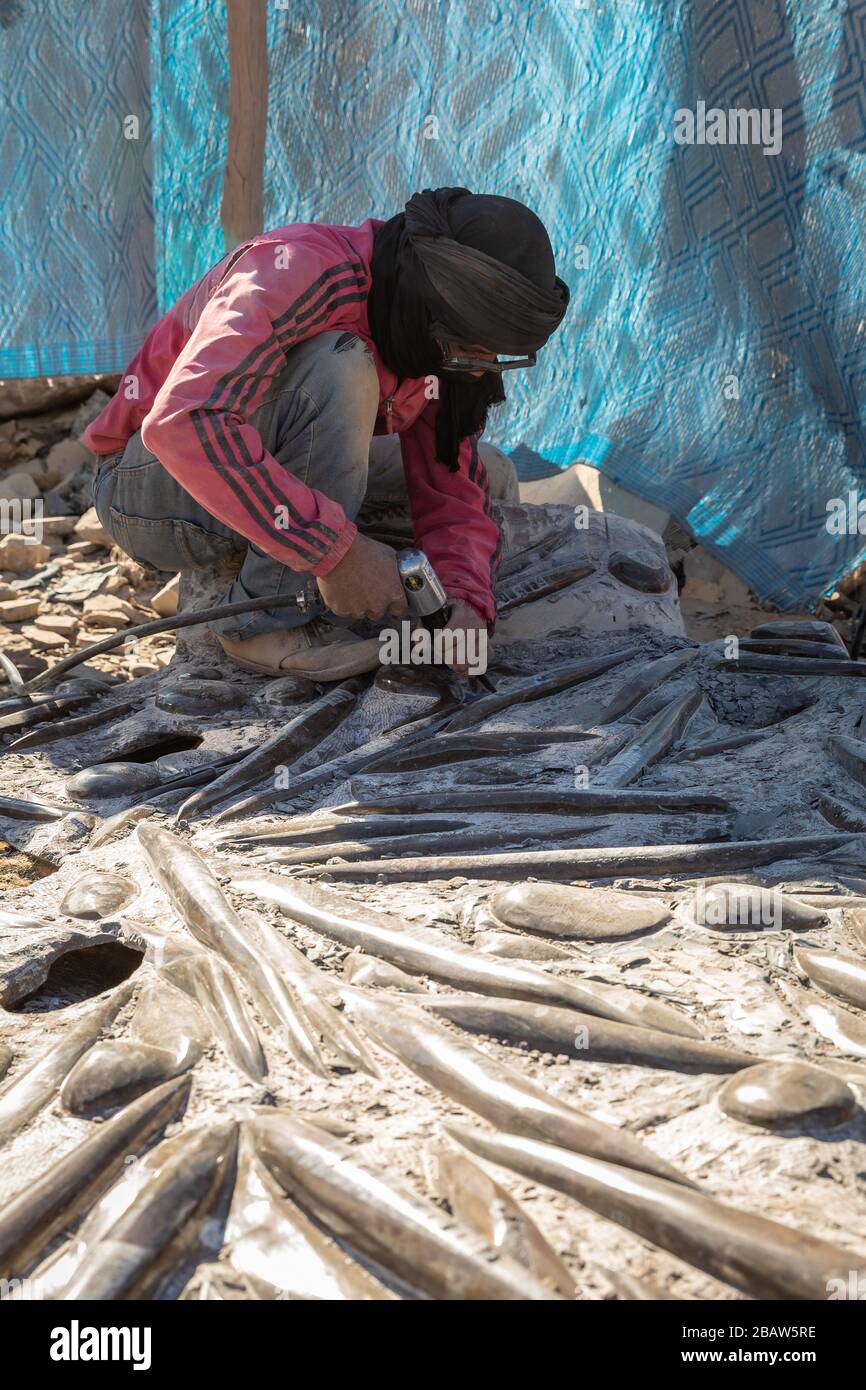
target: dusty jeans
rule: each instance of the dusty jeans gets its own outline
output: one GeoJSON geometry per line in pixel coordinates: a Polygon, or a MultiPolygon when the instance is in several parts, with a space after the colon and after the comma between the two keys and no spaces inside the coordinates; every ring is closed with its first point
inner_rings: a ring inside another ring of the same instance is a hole
{"type": "MultiPolygon", "coordinates": [[[[374,363],[361,339],[344,331],[322,333],[290,350],[284,371],[275,379],[267,398],[251,416],[266,448],[287,471],[341,504],[347,516],[365,526],[359,514],[366,495],[374,530],[376,517],[400,515],[408,522],[406,493],[397,435],[372,437],[378,407],[379,385],[374,363]]],[[[228,603],[270,595],[305,594],[311,599],[304,612],[290,606],[221,620],[210,626],[224,635],[249,637],[265,631],[300,626],[323,609],[310,575],[292,570],[216,519],[176,481],[144,445],[137,431],[122,453],[104,460],[94,486],[94,502],[100,521],[115,541],[132,558],[169,573],[219,569],[241,559],[240,568],[223,599],[228,603]]],[[[479,447],[494,499],[517,500],[517,480],[509,458],[484,442],[479,447]]],[[[405,544],[412,544],[410,524],[405,544]]]]}

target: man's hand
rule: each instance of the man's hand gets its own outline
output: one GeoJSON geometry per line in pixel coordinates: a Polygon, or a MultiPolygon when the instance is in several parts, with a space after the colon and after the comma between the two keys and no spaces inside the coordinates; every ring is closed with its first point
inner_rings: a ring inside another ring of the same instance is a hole
{"type": "Polygon", "coordinates": [[[487,667],[489,643],[487,622],[470,605],[460,602],[454,602],[448,623],[443,632],[451,632],[457,640],[453,643],[454,660],[448,663],[457,675],[483,675],[487,667]]]}
{"type": "Polygon", "coordinates": [[[403,618],[407,612],[407,604],[398,569],[395,552],[389,547],[358,533],[346,554],[328,574],[317,579],[318,588],[324,604],[336,616],[377,620],[388,614],[403,618]]]}

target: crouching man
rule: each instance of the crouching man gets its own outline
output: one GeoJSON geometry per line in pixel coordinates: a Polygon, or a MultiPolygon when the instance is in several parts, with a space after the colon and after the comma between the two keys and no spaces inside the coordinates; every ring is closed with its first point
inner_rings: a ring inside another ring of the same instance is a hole
{"type": "Polygon", "coordinates": [[[393,550],[359,533],[355,521],[366,493],[371,436],[398,433],[417,547],[425,551],[449,596],[453,632],[488,631],[495,617],[493,586],[500,542],[477,444],[491,406],[503,400],[502,372],[529,365],[563,318],[568,300],[543,223],[519,201],[457,189],[417,192],[397,217],[350,226],[301,224],[279,227],[236,248],[196,283],[152,329],[109,404],[87,430],[85,441],[102,458],[93,498],[100,521],[121,548],[139,562],[170,572],[218,567],[244,555],[225,602],[295,594],[313,601],[216,621],[211,626],[226,654],[243,669],[270,675],[296,673],[327,682],[372,669],[379,662],[379,644],[330,619],[402,617],[407,609],[393,550]]]}

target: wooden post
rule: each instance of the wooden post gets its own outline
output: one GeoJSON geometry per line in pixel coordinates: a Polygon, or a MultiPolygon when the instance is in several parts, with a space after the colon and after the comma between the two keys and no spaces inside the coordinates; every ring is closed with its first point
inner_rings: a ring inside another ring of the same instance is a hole
{"type": "Polygon", "coordinates": [[[229,56],[229,117],[228,144],[221,209],[221,221],[226,251],[263,230],[263,171],[268,97],[267,20],[266,0],[227,0],[229,56]]]}

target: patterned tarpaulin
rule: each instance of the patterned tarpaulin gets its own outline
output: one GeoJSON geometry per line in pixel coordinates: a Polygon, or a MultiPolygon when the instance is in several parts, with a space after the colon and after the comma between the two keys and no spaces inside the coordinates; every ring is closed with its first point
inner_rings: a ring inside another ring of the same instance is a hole
{"type": "MultiPolygon", "coordinates": [[[[523,198],[545,218],[574,298],[568,320],[534,372],[510,383],[510,400],[490,434],[515,452],[525,477],[583,460],[673,513],[762,595],[788,607],[812,602],[866,553],[863,536],[827,530],[827,504],[859,488],[864,472],[866,177],[866,0],[532,0],[508,5],[478,0],[269,0],[270,83],[265,220],[354,221],[395,211],[415,187],[454,183],[523,198]],[[766,156],[760,144],[677,144],[675,110],[711,108],[782,111],[781,153],[766,156]]],[[[0,376],[121,369],[156,314],[223,252],[218,210],[227,137],[227,41],[223,0],[0,0],[2,207],[0,211],[0,376]]]]}

